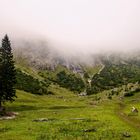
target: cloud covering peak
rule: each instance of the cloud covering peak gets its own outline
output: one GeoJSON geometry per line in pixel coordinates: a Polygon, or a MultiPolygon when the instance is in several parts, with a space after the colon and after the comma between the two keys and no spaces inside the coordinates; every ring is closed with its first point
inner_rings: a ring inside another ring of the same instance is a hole
{"type": "Polygon", "coordinates": [[[29,39],[34,38],[41,38],[46,39],[50,46],[54,46],[58,50],[66,52],[75,51],[81,51],[85,53],[97,52],[102,50],[106,51],[111,50],[129,50],[133,49],[140,48],[140,1],[138,0],[103,0],[54,0],[4,0],[0,0],[1,5],[0,10],[0,37],[2,37],[5,33],[9,34],[11,38],[24,38],[29,39]]]}

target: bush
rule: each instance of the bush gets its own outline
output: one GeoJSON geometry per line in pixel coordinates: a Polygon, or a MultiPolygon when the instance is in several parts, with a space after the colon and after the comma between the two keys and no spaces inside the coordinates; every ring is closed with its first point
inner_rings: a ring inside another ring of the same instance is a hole
{"type": "Polygon", "coordinates": [[[56,82],[61,86],[67,88],[72,91],[75,91],[80,92],[84,90],[85,89],[85,85],[83,81],[80,76],[78,76],[74,74],[70,74],[65,72],[66,71],[62,71],[57,74],[56,82]]]}
{"type": "Polygon", "coordinates": [[[47,83],[44,81],[39,81],[39,80],[34,78],[30,75],[26,75],[28,74],[22,72],[21,70],[17,69],[17,75],[16,77],[17,81],[16,88],[20,90],[25,90],[23,91],[34,93],[32,94],[37,94],[41,95],[43,94],[47,94],[47,91],[48,83],[47,83]]]}
{"type": "Polygon", "coordinates": [[[124,95],[126,97],[130,97],[134,95],[134,92],[125,92],[124,95]]]}
{"type": "Polygon", "coordinates": [[[111,94],[110,96],[109,94],[107,98],[111,100],[112,98],[111,94]]]}
{"type": "Polygon", "coordinates": [[[120,64],[110,64],[106,63],[103,65],[105,65],[104,69],[98,74],[96,74],[93,76],[91,84],[92,88],[91,87],[92,92],[90,93],[96,93],[100,92],[104,90],[107,90],[112,89],[118,87],[122,85],[125,85],[129,83],[135,83],[140,80],[140,68],[139,66],[127,64],[127,65],[119,63],[120,64]]]}

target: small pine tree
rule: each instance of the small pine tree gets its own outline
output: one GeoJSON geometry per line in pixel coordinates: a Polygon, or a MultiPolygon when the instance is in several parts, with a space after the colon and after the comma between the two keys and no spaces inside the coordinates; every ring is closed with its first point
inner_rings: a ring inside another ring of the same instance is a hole
{"type": "Polygon", "coordinates": [[[9,39],[7,35],[6,34],[3,40],[2,38],[2,46],[0,48],[0,108],[2,107],[2,103],[6,102],[7,101],[12,101],[10,102],[14,101],[14,97],[16,97],[15,90],[14,85],[15,87],[16,79],[16,72],[14,64],[12,51],[11,46],[10,40],[9,39]]]}

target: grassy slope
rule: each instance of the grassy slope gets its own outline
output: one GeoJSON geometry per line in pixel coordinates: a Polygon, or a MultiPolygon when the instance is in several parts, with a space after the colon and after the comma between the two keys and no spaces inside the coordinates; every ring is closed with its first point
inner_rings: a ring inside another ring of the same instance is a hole
{"type": "Polygon", "coordinates": [[[16,68],[22,70],[22,72],[27,73],[25,74],[30,75],[35,78],[40,80],[44,79],[42,77],[38,75],[38,71],[35,69],[31,68],[31,67],[20,64],[16,64],[16,68]]]}
{"type": "Polygon", "coordinates": [[[99,71],[102,67],[102,65],[96,65],[98,66],[90,67],[84,67],[84,69],[91,77],[95,75],[95,74],[99,72],[99,71]]]}
{"type": "MultiPolygon", "coordinates": [[[[18,97],[15,102],[11,104],[7,104],[8,110],[15,111],[19,112],[19,116],[13,120],[6,120],[0,121],[0,140],[53,140],[58,139],[70,140],[74,139],[79,140],[89,140],[93,139],[98,140],[100,139],[105,140],[115,140],[126,139],[122,135],[122,133],[127,132],[131,133],[132,137],[129,139],[133,140],[139,139],[140,135],[139,131],[140,129],[138,127],[137,129],[125,121],[114,111],[118,106],[114,99],[109,101],[105,99],[100,101],[94,101],[95,96],[83,97],[78,97],[71,92],[65,89],[55,85],[53,85],[48,88],[55,93],[55,95],[45,96],[47,95],[41,96],[31,94],[21,91],[17,90],[17,95],[18,97]],[[38,118],[47,118],[54,119],[53,121],[45,122],[33,122],[33,120],[38,118]],[[97,132],[83,132],[83,130],[88,129],[92,129],[94,128],[97,132]],[[84,118],[84,120],[72,120],[72,118],[84,118]]],[[[131,100],[127,99],[124,103],[126,104],[126,108],[123,110],[118,110],[118,112],[123,111],[127,112],[129,109],[129,105],[127,102],[131,100]]],[[[138,105],[138,109],[140,107],[138,103],[135,104],[138,105]]],[[[140,119],[138,115],[136,119],[140,119]]],[[[97,95],[102,97],[102,94],[97,95]]],[[[136,95],[140,95],[140,93],[136,95]]]]}
{"type": "Polygon", "coordinates": [[[133,106],[137,108],[139,111],[140,109],[140,102],[139,104],[140,100],[140,93],[136,93],[135,96],[126,98],[124,101],[119,103],[119,106],[116,110],[117,115],[124,121],[131,125],[133,127],[137,129],[138,130],[140,130],[140,116],[136,114],[131,113],[131,110],[133,106]]]}

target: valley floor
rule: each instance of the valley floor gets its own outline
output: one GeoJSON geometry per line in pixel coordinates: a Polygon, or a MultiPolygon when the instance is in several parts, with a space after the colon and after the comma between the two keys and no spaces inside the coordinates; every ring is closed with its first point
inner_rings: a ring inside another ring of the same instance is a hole
{"type": "MultiPolygon", "coordinates": [[[[78,96],[71,92],[63,88],[57,86],[53,86],[52,89],[55,95],[42,95],[44,96],[35,95],[21,91],[17,90],[17,95],[18,97],[15,102],[6,104],[9,111],[19,112],[19,115],[15,119],[11,120],[0,120],[0,140],[123,140],[127,139],[134,140],[140,140],[140,116],[134,116],[130,115],[132,105],[136,107],[140,110],[140,93],[136,93],[135,97],[129,98],[129,97],[122,101],[114,99],[110,100],[108,99],[100,100],[96,101],[97,95],[93,96],[82,97],[78,96]],[[47,121],[34,121],[44,117],[47,121]]],[[[100,93],[99,96],[103,96],[100,93]]]]}

